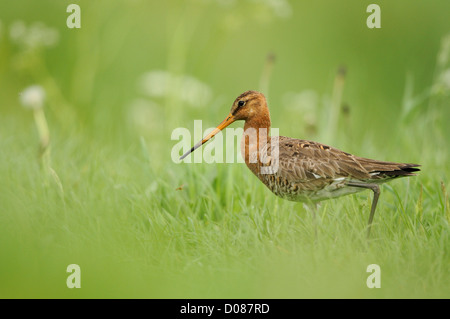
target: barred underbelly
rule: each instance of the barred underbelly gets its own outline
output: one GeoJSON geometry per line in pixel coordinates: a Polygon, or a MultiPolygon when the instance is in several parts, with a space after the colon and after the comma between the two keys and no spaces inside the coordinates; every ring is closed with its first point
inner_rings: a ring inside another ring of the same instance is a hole
{"type": "Polygon", "coordinates": [[[365,190],[362,188],[347,186],[348,180],[344,178],[330,179],[319,179],[302,182],[291,182],[281,177],[273,175],[260,176],[263,182],[275,195],[291,201],[304,202],[312,201],[314,202],[342,196],[359,192],[365,190]]]}

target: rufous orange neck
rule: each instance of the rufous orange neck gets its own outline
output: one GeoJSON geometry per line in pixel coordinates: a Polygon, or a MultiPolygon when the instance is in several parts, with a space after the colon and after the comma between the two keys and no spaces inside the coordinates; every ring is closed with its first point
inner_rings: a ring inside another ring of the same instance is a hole
{"type": "Polygon", "coordinates": [[[248,167],[256,174],[257,169],[260,161],[259,151],[268,141],[270,137],[270,128],[271,124],[270,117],[268,110],[266,112],[262,112],[258,114],[259,115],[246,120],[244,127],[244,133],[241,142],[241,154],[245,161],[248,167]]]}
{"type": "Polygon", "coordinates": [[[269,113],[267,110],[267,112],[259,114],[245,121],[244,130],[245,132],[248,128],[252,128],[258,130],[261,128],[266,129],[269,131],[271,126],[271,122],[269,113]]]}

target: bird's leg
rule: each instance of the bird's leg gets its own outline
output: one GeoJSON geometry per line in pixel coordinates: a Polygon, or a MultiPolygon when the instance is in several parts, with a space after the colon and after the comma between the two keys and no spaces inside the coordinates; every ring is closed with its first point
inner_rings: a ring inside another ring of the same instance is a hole
{"type": "Polygon", "coordinates": [[[310,211],[312,216],[314,227],[315,242],[317,242],[317,219],[318,203],[316,202],[309,201],[304,203],[304,208],[305,206],[306,210],[310,211]]]}
{"type": "Polygon", "coordinates": [[[347,185],[352,187],[356,187],[368,189],[370,189],[374,192],[372,203],[371,210],[368,223],[367,235],[367,239],[369,238],[370,234],[371,226],[376,208],[378,200],[380,194],[380,190],[379,185],[375,184],[369,184],[353,182],[348,182],[347,185]]]}

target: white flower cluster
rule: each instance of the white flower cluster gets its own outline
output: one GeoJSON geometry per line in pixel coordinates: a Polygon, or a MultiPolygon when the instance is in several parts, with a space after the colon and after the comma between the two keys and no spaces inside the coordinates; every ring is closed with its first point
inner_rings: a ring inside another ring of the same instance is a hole
{"type": "Polygon", "coordinates": [[[198,107],[205,105],[211,100],[213,94],[211,88],[206,84],[191,76],[183,75],[178,76],[166,71],[155,70],[145,73],[141,78],[139,82],[139,88],[141,92],[151,97],[164,97],[173,94],[177,94],[179,99],[191,106],[198,107]]]}
{"type": "Polygon", "coordinates": [[[40,47],[51,47],[57,44],[59,39],[59,32],[55,29],[47,26],[41,22],[36,22],[28,26],[22,20],[17,20],[12,23],[9,28],[9,35],[12,42],[29,49],[40,47]]]}
{"type": "Polygon", "coordinates": [[[43,88],[41,86],[37,85],[33,85],[28,87],[20,93],[19,99],[23,107],[30,109],[38,109],[43,107],[45,99],[45,92],[43,88]]]}

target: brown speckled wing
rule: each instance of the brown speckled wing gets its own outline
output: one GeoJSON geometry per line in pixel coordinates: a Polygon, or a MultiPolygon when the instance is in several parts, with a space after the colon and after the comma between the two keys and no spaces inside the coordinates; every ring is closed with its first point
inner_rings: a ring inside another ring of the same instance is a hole
{"type": "MultiPolygon", "coordinates": [[[[292,182],[301,182],[314,181],[318,179],[330,180],[328,179],[346,178],[358,180],[376,180],[387,179],[399,176],[415,175],[412,173],[419,170],[416,164],[409,164],[379,161],[358,157],[329,146],[315,142],[296,139],[280,136],[279,141],[278,172],[275,174],[292,182]]],[[[276,155],[274,146],[276,142],[277,137],[272,137],[270,151],[272,163],[276,165],[276,155]]]]}

